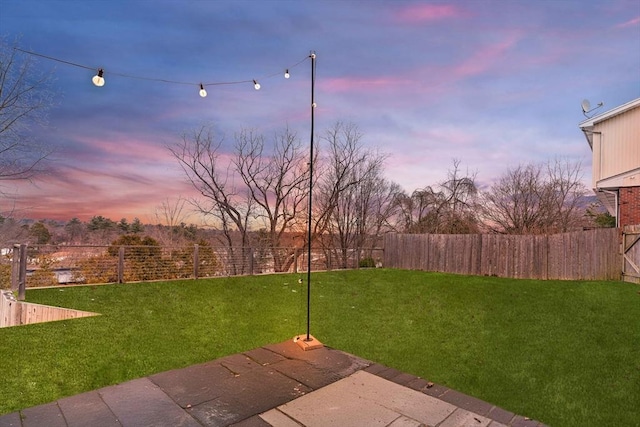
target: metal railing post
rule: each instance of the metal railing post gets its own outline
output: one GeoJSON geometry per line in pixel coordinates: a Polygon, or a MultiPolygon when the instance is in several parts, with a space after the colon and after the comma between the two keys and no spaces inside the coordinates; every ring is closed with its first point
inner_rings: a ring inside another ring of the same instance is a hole
{"type": "Polygon", "coordinates": [[[20,265],[20,245],[15,244],[13,248],[12,258],[11,273],[11,290],[15,292],[18,290],[19,283],[20,265]]]}
{"type": "Polygon", "coordinates": [[[198,279],[199,275],[199,245],[195,243],[194,247],[193,264],[193,275],[194,279],[198,279]]]}
{"type": "Polygon", "coordinates": [[[117,273],[118,279],[118,283],[124,283],[124,264],[125,248],[122,246],[120,246],[119,249],[118,269],[117,273]]]}
{"type": "Polygon", "coordinates": [[[249,275],[253,275],[254,273],[254,249],[255,248],[251,247],[249,249],[249,275]]]}
{"type": "Polygon", "coordinates": [[[20,248],[20,258],[18,288],[18,301],[24,301],[26,294],[27,264],[27,244],[21,244],[19,250],[20,248]]]}

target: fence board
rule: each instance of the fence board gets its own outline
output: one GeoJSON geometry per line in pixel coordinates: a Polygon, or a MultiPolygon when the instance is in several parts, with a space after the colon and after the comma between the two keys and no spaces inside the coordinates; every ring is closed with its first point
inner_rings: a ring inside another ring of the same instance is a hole
{"type": "Polygon", "coordinates": [[[635,283],[640,283],[640,225],[630,225],[624,227],[623,234],[623,245],[622,249],[623,253],[623,262],[622,266],[623,272],[623,280],[635,283]]]}
{"type": "Polygon", "coordinates": [[[520,278],[578,280],[619,280],[622,259],[619,249],[619,235],[617,229],[598,229],[551,235],[437,235],[433,234],[417,235],[389,234],[385,236],[384,266],[392,268],[415,269],[475,275],[481,275],[520,278]]]}
{"type": "Polygon", "coordinates": [[[4,290],[0,296],[0,327],[6,327],[46,322],[78,318],[85,317],[96,316],[96,313],[64,308],[43,305],[39,304],[16,301],[11,292],[4,290]]]}

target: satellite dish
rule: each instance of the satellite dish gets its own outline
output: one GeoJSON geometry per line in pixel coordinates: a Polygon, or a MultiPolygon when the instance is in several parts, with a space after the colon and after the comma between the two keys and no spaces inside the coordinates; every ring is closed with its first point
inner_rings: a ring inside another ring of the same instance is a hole
{"type": "Polygon", "coordinates": [[[581,103],[582,110],[585,117],[590,118],[587,114],[603,106],[603,102],[598,103],[597,107],[591,108],[590,102],[586,99],[584,99],[581,103]]]}

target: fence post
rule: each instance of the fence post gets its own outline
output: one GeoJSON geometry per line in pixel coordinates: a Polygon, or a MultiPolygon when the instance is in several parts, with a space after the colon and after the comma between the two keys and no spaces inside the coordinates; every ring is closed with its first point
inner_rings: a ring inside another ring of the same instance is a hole
{"type": "Polygon", "coordinates": [[[294,258],[293,269],[293,273],[298,273],[298,248],[294,248],[294,258]]]}
{"type": "Polygon", "coordinates": [[[194,243],[193,267],[193,275],[194,279],[198,279],[199,275],[199,245],[194,243]]]}
{"type": "Polygon", "coordinates": [[[24,301],[26,292],[27,264],[27,244],[21,244],[19,248],[20,252],[20,257],[18,288],[18,301],[24,301]]]}
{"type": "Polygon", "coordinates": [[[118,279],[118,283],[124,283],[124,260],[125,250],[124,246],[120,246],[119,249],[118,269],[117,273],[118,279]]]}
{"type": "Polygon", "coordinates": [[[13,248],[12,260],[11,271],[11,291],[18,291],[19,282],[20,262],[20,246],[16,243],[13,248]]]}
{"type": "Polygon", "coordinates": [[[254,273],[254,249],[255,248],[251,247],[249,249],[249,275],[253,275],[254,273]]]}
{"type": "Polygon", "coordinates": [[[545,236],[545,245],[544,245],[546,252],[544,262],[545,262],[544,275],[544,280],[549,280],[549,264],[550,260],[549,259],[550,247],[550,243],[549,241],[550,237],[547,233],[545,236]]]}

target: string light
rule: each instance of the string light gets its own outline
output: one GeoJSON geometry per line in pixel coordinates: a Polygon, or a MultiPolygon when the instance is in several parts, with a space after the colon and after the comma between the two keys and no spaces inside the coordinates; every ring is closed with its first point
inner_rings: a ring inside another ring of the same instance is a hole
{"type": "Polygon", "coordinates": [[[95,86],[100,87],[104,86],[105,82],[105,80],[103,76],[103,69],[100,68],[95,76],[93,76],[92,81],[95,86]]]}
{"type": "MultiPolygon", "coordinates": [[[[192,86],[195,85],[200,87],[199,94],[202,98],[207,96],[206,86],[227,85],[231,85],[249,83],[253,83],[255,90],[260,90],[261,86],[257,79],[233,81],[203,83],[199,83],[178,81],[125,74],[109,71],[109,77],[115,76],[134,79],[167,83],[172,84],[188,85],[192,86]]],[[[14,46],[13,49],[24,53],[80,68],[91,70],[96,70],[96,68],[68,61],[45,55],[36,52],[24,50],[14,46]]],[[[92,81],[94,85],[101,87],[105,85],[104,70],[98,67],[97,74],[92,77],[92,81]]],[[[310,58],[315,59],[315,54],[312,54],[292,65],[287,68],[284,75],[286,79],[290,78],[289,70],[296,67],[310,58]]],[[[262,79],[271,78],[282,74],[279,72],[277,73],[263,76],[262,79]]]]}

